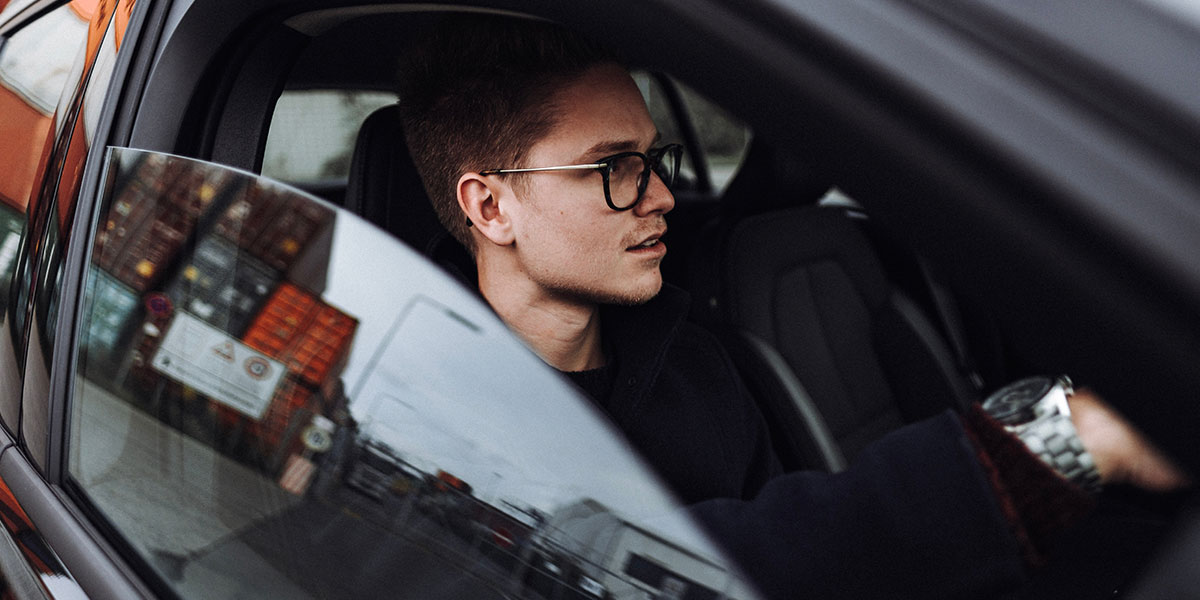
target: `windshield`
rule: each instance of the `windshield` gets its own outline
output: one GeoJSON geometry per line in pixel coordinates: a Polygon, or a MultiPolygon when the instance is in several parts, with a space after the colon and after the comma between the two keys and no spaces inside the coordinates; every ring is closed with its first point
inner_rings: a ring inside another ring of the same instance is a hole
{"type": "Polygon", "coordinates": [[[112,148],[87,278],[71,422],[70,475],[124,539],[182,597],[463,597],[608,598],[692,588],[699,597],[750,597],[745,588],[631,451],[578,392],[522,345],[479,298],[402,244],[351,214],[277,182],[221,166],[166,154],[112,148]]]}

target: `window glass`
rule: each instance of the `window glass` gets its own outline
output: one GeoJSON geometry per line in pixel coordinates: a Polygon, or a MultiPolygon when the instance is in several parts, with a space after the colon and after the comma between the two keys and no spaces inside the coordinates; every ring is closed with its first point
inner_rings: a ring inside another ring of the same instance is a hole
{"type": "Polygon", "coordinates": [[[704,153],[714,191],[718,194],[722,193],[744,160],[751,138],[751,130],[727,112],[683,84],[676,82],[704,153]]]}
{"type": "Polygon", "coordinates": [[[70,429],[69,474],[131,547],[182,597],[648,598],[690,589],[689,597],[752,596],[584,397],[522,345],[477,297],[393,238],[351,215],[286,186],[217,165],[156,153],[114,148],[87,281],[70,429]]]}
{"type": "MultiPolygon", "coordinates": [[[[679,122],[679,116],[672,106],[660,82],[650,74],[642,71],[633,71],[632,75],[641,92],[661,139],[660,144],[677,143],[687,146],[679,122]]],[[[695,189],[697,185],[697,167],[693,153],[684,151],[676,188],[695,189]]]]}
{"type": "Polygon", "coordinates": [[[646,72],[634,71],[633,76],[641,91],[664,143],[683,143],[689,151],[685,152],[680,174],[685,190],[697,188],[697,169],[704,169],[712,190],[704,190],[711,196],[720,196],[745,157],[751,136],[749,128],[722,109],[694,91],[673,79],[667,80],[668,85],[678,93],[680,105],[674,105],[662,81],[646,72]],[[694,130],[701,161],[694,156],[693,147],[688,145],[684,130],[685,125],[694,130]]]}
{"type": "Polygon", "coordinates": [[[374,109],[397,102],[395,93],[372,91],[317,90],[293,90],[284,92],[279,98],[271,121],[262,169],[263,174],[284,181],[303,184],[330,181],[345,181],[348,175],[350,162],[360,125],[374,109]]]}

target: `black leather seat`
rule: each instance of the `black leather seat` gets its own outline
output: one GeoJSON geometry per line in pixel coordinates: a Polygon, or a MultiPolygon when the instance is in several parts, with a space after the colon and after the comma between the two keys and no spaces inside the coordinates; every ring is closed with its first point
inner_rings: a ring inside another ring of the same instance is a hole
{"type": "MultiPolygon", "coordinates": [[[[733,221],[711,231],[702,265],[693,268],[695,290],[700,296],[698,317],[723,332],[723,338],[773,424],[777,447],[788,468],[838,468],[839,457],[812,434],[827,426],[837,452],[850,461],[864,446],[899,426],[951,407],[961,408],[974,397],[973,389],[960,373],[950,349],[923,311],[888,280],[873,245],[844,209],[811,205],[799,208],[778,208],[781,203],[799,201],[794,191],[806,185],[778,185],[770,166],[750,165],[739,177],[756,178],[754,185],[731,184],[724,218],[733,221]]],[[[756,154],[768,164],[774,158],[761,151],[756,154]]]]}
{"type": "Polygon", "coordinates": [[[437,219],[419,175],[408,153],[399,116],[399,106],[391,105],[375,110],[362,124],[352,156],[344,206],[395,236],[467,283],[475,280],[474,262],[467,250],[450,235],[437,219]]]}

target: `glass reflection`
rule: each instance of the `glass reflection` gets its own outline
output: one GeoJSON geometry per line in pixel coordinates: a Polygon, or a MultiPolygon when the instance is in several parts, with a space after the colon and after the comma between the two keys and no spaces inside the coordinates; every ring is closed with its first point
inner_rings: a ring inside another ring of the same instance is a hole
{"type": "Polygon", "coordinates": [[[87,282],[72,425],[70,472],[113,525],[185,597],[640,598],[745,598],[751,595],[584,398],[519,343],[477,297],[402,245],[357,218],[280,184],[215,165],[162,154],[114,148],[87,282]]]}

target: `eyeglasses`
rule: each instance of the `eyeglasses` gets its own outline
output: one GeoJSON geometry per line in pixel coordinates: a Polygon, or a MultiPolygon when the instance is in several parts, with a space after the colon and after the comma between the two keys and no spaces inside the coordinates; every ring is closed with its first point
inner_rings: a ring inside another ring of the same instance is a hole
{"type": "Polygon", "coordinates": [[[549,172],[588,169],[598,170],[602,176],[606,201],[611,210],[622,211],[631,209],[643,198],[652,170],[669,189],[672,185],[678,172],[683,148],[680,144],[669,144],[662,147],[650,150],[645,154],[638,152],[623,152],[599,159],[596,163],[516,169],[492,169],[480,171],[480,175],[534,172],[549,172]]]}

